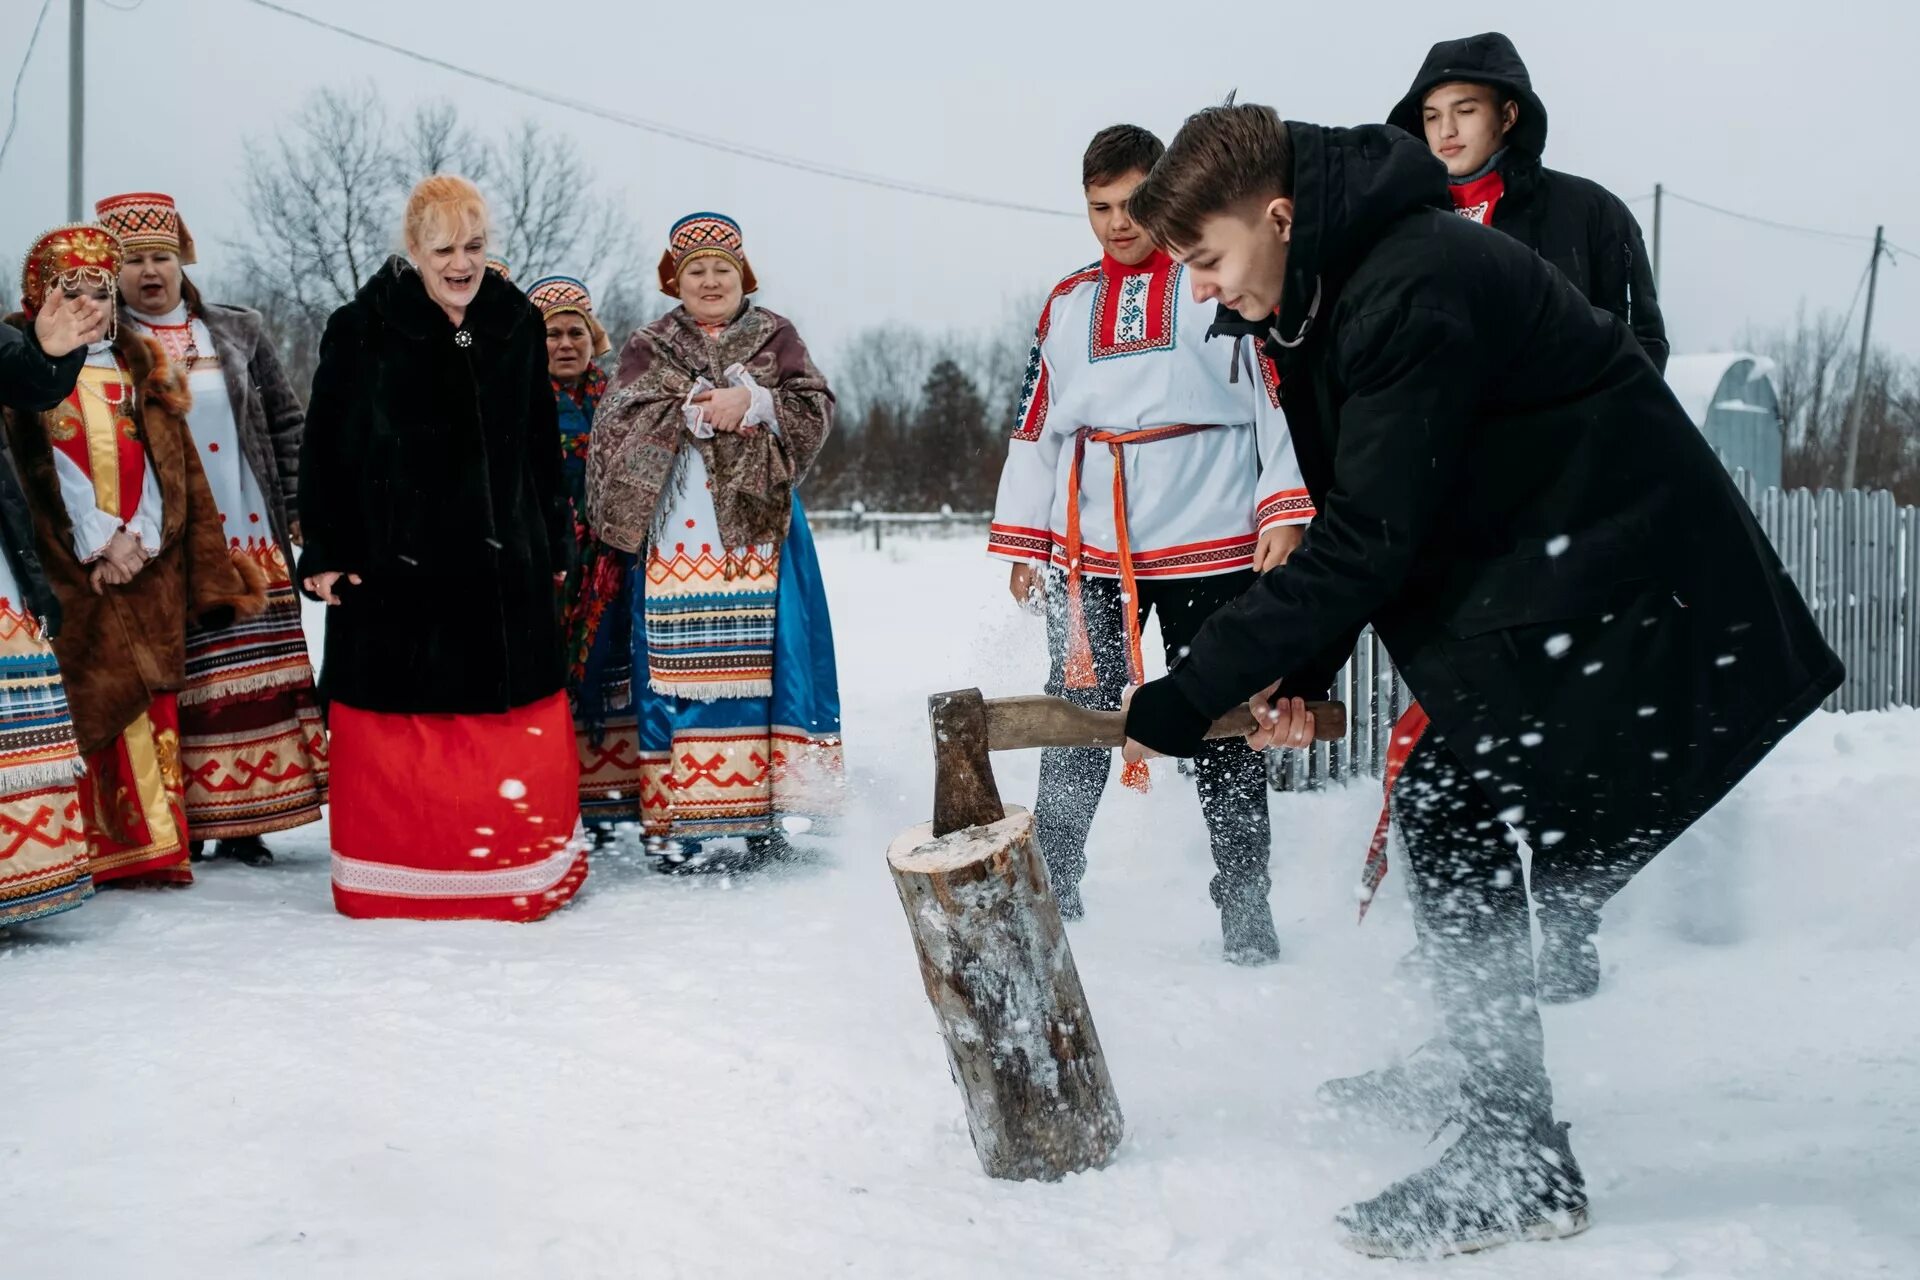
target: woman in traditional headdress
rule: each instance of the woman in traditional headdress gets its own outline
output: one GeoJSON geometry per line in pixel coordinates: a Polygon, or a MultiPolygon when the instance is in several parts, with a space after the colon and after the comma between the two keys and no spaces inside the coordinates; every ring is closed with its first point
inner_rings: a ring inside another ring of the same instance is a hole
{"type": "Polygon", "coordinates": [[[643,552],[636,574],[635,662],[645,831],[666,855],[663,868],[709,865],[699,842],[720,837],[747,837],[749,862],[780,851],[788,835],[814,829],[836,809],[842,774],[839,708],[830,623],[816,554],[796,489],[831,427],[834,398],[791,322],[748,301],[758,286],[735,221],[702,212],[676,222],[660,264],[661,289],[681,305],[633,335],[622,354],[614,383],[596,418],[589,454],[588,503],[594,536],[622,551],[643,552]]]}
{"type": "MultiPolygon", "coordinates": [[[[32,516],[10,460],[0,457],[0,926],[18,924],[79,906],[93,891],[78,782],[82,764],[50,636],[58,631],[61,609],[38,557],[32,516]]],[[[48,299],[24,330],[0,324],[0,403],[30,414],[50,409],[74,392],[88,344],[105,337],[112,307],[61,289],[48,299]]]]}
{"type": "MultiPolygon", "coordinates": [[[[159,343],[116,325],[107,339],[90,346],[73,393],[44,413],[7,411],[7,430],[34,517],[40,559],[63,611],[62,627],[53,641],[87,772],[79,787],[94,882],[141,878],[190,883],[176,697],[186,684],[186,637],[189,621],[221,626],[262,611],[265,594],[249,586],[233,563],[187,422],[190,401],[185,370],[172,364],[159,343]]],[[[23,329],[55,294],[88,294],[110,305],[122,265],[121,243],[99,225],[61,227],[37,240],[22,271],[23,314],[8,321],[23,329]]]]}
{"type": "Polygon", "coordinates": [[[256,311],[206,302],[182,268],[195,262],[194,241],[172,198],[160,193],[129,193],[98,201],[96,215],[120,239],[125,255],[119,277],[122,325],[161,344],[173,364],[186,373],[192,402],[188,420],[231,556],[242,574],[267,594],[267,608],[256,617],[222,628],[190,627],[187,656],[188,684],[179,697],[181,750],[187,815],[196,856],[211,839],[215,854],[255,866],[273,860],[261,837],[318,821],[326,793],[326,737],[291,569],[299,527],[297,484],[299,450],[306,416],[256,311]]]}
{"type": "Polygon", "coordinates": [[[575,570],[569,581],[565,619],[568,677],[581,770],[580,796],[583,822],[595,840],[609,839],[619,823],[637,824],[640,815],[638,743],[632,700],[631,554],[606,546],[592,535],[586,520],[586,468],[594,414],[607,389],[607,377],[595,362],[610,351],[610,340],[594,313],[588,288],[577,278],[555,275],[531,283],[527,295],[544,318],[548,367],[559,421],[564,478],[572,512],[575,570]]]}
{"type": "Polygon", "coordinates": [[[569,902],[588,872],[558,613],[571,540],[553,395],[540,316],[518,290],[484,267],[489,213],[477,189],[464,178],[436,174],[417,185],[405,209],[406,256],[387,262],[327,324],[310,402],[300,472],[303,586],[329,606],[322,677],[331,730],[333,888],[337,909],[356,917],[539,919],[569,902]]]}

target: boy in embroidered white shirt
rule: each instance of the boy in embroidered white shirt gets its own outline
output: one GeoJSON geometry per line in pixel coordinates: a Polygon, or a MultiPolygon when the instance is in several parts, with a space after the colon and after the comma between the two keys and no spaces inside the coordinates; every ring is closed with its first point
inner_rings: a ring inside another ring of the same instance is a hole
{"type": "MultiPolygon", "coordinates": [[[[1010,590],[1022,604],[1045,603],[1052,663],[1047,691],[1092,707],[1118,708],[1125,687],[1144,680],[1139,633],[1150,613],[1157,613],[1170,662],[1215,609],[1247,590],[1259,572],[1286,561],[1313,512],[1279,405],[1277,371],[1252,346],[1207,340],[1214,309],[1193,299],[1183,273],[1126,214],[1126,199],[1165,150],[1150,131],[1122,124],[1096,134],[1083,159],[1083,188],[1102,258],[1056,285],[1042,310],[990,532],[989,554],[1012,562],[1010,590]]],[[[1217,871],[1212,884],[1228,960],[1252,965],[1277,959],[1278,945],[1268,904],[1270,833],[1263,760],[1244,740],[1209,743],[1194,763],[1217,871]]],[[[1036,831],[1063,917],[1079,919],[1086,839],[1111,767],[1106,750],[1056,749],[1043,752],[1036,831]]],[[[1144,786],[1144,766],[1129,766],[1126,781],[1144,786]]]]}

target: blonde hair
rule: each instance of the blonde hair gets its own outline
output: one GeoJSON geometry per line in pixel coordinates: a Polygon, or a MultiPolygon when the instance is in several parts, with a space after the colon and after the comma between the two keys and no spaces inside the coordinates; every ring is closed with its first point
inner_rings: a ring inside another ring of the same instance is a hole
{"type": "Polygon", "coordinates": [[[415,186],[406,204],[403,226],[405,242],[409,251],[452,243],[470,231],[484,236],[488,233],[489,213],[486,201],[476,186],[466,178],[448,174],[435,174],[423,179],[415,186]]]}

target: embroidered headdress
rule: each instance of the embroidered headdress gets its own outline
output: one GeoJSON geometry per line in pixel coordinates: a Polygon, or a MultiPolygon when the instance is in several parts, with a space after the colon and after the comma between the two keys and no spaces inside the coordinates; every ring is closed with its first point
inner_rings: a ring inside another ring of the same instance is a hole
{"type": "Polygon", "coordinates": [[[680,219],[670,230],[669,245],[659,263],[660,287],[669,296],[679,298],[678,279],[687,264],[700,257],[717,256],[732,262],[741,275],[744,295],[757,291],[757,280],[745,257],[741,229],[734,220],[718,213],[699,212],[680,219]]]}
{"type": "Polygon", "coordinates": [[[124,254],[122,244],[113,233],[96,224],[70,224],[48,231],[35,241],[22,266],[21,285],[23,311],[30,317],[37,315],[47,298],[55,290],[97,287],[115,288],[124,254]]]}
{"type": "Polygon", "coordinates": [[[96,202],[96,215],[100,223],[118,237],[127,254],[156,249],[174,252],[184,266],[197,262],[194,241],[172,198],[162,193],[141,192],[112,196],[96,202]]]}
{"type": "Polygon", "coordinates": [[[577,313],[584,319],[593,338],[593,357],[598,357],[607,353],[611,347],[609,337],[593,313],[591,297],[584,283],[572,277],[553,274],[534,282],[528,288],[528,297],[546,320],[551,320],[555,315],[567,312],[577,313]]]}

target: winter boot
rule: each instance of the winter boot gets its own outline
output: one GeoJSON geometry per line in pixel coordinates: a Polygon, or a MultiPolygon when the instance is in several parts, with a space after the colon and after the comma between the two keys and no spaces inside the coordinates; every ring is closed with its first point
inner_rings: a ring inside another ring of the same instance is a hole
{"type": "Polygon", "coordinates": [[[653,837],[646,840],[646,852],[652,857],[654,870],[664,874],[694,874],[708,869],[708,860],[703,856],[700,842],[653,837]]]}
{"type": "Polygon", "coordinates": [[[222,840],[216,844],[213,856],[231,859],[250,867],[266,866],[274,863],[274,856],[259,836],[248,836],[222,840]]]}
{"type": "Polygon", "coordinates": [[[1586,1000],[1597,992],[1600,982],[1600,962],[1594,935],[1595,923],[1586,919],[1563,921],[1550,919],[1543,922],[1541,947],[1536,964],[1536,997],[1543,1004],[1566,1004],[1586,1000]]]}
{"type": "Polygon", "coordinates": [[[1229,963],[1251,967],[1275,963],[1280,957],[1280,948],[1271,912],[1265,896],[1252,893],[1227,895],[1220,905],[1224,957],[1229,963]]]}
{"type": "Polygon", "coordinates": [[[1354,1117],[1412,1129],[1433,1129],[1460,1106],[1462,1082],[1466,1068],[1463,1059],[1444,1037],[1436,1037],[1420,1045],[1399,1062],[1360,1075],[1329,1080],[1316,1090],[1316,1099],[1328,1109],[1354,1117]]]}
{"type": "Polygon", "coordinates": [[[1397,1183],[1373,1199],[1346,1207],[1335,1217],[1348,1247],[1371,1257],[1431,1258],[1477,1251],[1516,1241],[1557,1239],[1577,1234],[1588,1227],[1588,1202],[1582,1174],[1569,1146],[1566,1125],[1544,1117],[1518,1125],[1483,1118],[1464,1120],[1461,1135],[1432,1166],[1397,1183]]]}
{"type": "Polygon", "coordinates": [[[758,869],[783,860],[790,854],[791,849],[784,834],[778,831],[769,834],[746,837],[746,855],[736,864],[740,870],[758,869]]]}

